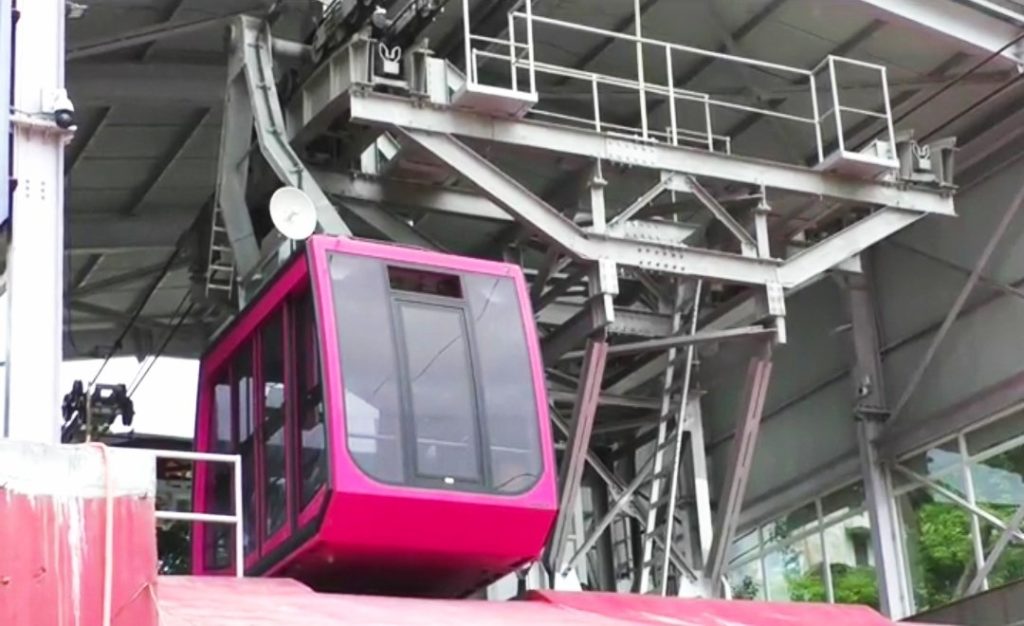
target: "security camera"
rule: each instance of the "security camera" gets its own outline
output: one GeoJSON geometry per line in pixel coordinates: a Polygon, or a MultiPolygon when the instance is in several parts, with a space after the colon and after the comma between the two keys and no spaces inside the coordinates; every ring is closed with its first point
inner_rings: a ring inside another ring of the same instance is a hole
{"type": "Polygon", "coordinates": [[[54,96],[50,107],[56,124],[59,128],[67,130],[72,128],[75,123],[75,111],[73,102],[69,99],[66,89],[59,89],[54,92],[54,96]]]}

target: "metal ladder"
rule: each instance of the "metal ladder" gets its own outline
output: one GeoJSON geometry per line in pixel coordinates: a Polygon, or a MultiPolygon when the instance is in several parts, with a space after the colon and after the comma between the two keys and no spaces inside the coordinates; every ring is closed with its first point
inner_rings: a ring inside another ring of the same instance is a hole
{"type": "Polygon", "coordinates": [[[232,295],[235,281],[236,269],[228,231],[224,223],[222,209],[216,204],[212,208],[211,233],[206,276],[205,295],[213,298],[215,294],[230,299],[232,295]]]}
{"type": "MultiPolygon", "coordinates": [[[[663,377],[661,409],[654,452],[654,464],[649,493],[649,505],[643,536],[638,591],[643,594],[654,592],[667,594],[671,571],[670,560],[665,553],[675,545],[680,532],[687,526],[677,522],[678,476],[673,476],[680,468],[679,457],[687,446],[685,415],[685,409],[677,403],[687,403],[686,387],[690,382],[690,354],[679,369],[676,364],[681,350],[672,347],[668,354],[668,367],[663,377]],[[658,534],[664,534],[662,543],[657,541],[658,534]],[[683,391],[678,399],[675,393],[677,389],[683,391]]],[[[679,335],[683,327],[684,287],[681,283],[676,286],[672,311],[672,335],[679,335]]],[[[698,283],[691,318],[691,325],[695,321],[701,289],[698,283]]]]}

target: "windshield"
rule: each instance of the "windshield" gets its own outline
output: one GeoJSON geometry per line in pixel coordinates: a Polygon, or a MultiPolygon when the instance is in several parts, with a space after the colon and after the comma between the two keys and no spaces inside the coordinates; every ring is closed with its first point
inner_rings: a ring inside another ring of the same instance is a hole
{"type": "Polygon", "coordinates": [[[536,398],[516,282],[508,277],[397,267],[376,259],[333,253],[329,257],[341,361],[349,452],[362,470],[375,479],[389,483],[512,494],[526,491],[538,481],[542,466],[536,398]]]}

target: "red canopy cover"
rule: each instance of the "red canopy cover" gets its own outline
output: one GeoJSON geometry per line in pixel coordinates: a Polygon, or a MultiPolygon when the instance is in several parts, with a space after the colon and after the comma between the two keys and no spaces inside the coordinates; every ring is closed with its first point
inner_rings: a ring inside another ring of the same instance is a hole
{"type": "Polygon", "coordinates": [[[282,579],[207,577],[164,577],[159,580],[158,591],[161,626],[252,626],[421,626],[435,623],[444,626],[682,626],[894,626],[892,622],[867,607],[837,605],[677,599],[623,594],[533,592],[522,601],[492,602],[477,600],[436,600],[319,594],[296,582],[282,579]]]}

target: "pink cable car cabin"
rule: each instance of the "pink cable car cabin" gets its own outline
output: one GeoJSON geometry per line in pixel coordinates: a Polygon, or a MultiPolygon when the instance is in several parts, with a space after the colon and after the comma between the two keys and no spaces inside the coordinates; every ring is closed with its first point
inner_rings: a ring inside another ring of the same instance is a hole
{"type": "MultiPolygon", "coordinates": [[[[557,508],[554,464],[540,356],[523,274],[516,266],[348,239],[314,236],[216,340],[201,362],[196,441],[198,450],[241,454],[243,466],[244,560],[247,575],[291,576],[321,590],[435,596],[462,596],[540,556],[557,508]]],[[[193,532],[193,571],[206,574],[233,571],[233,527],[198,524],[193,532]]],[[[197,511],[233,514],[231,471],[225,464],[199,464],[194,486],[197,511]]]]}

